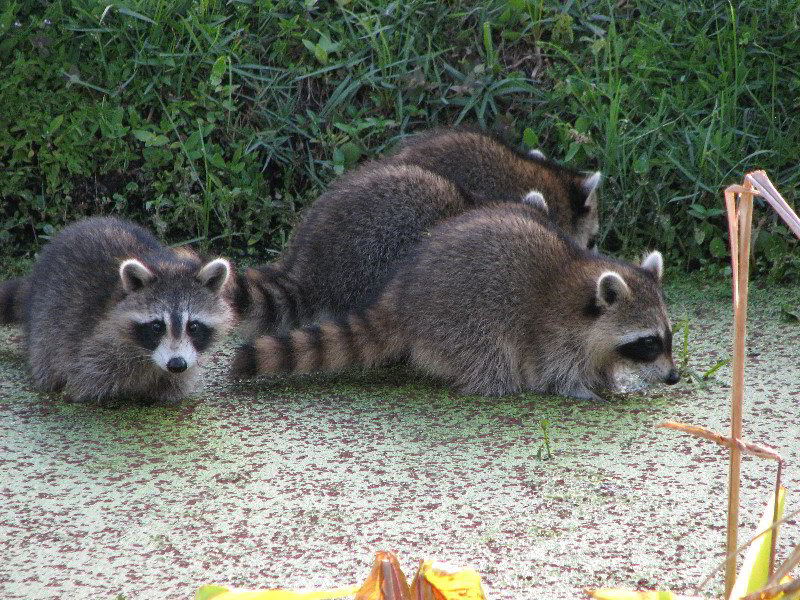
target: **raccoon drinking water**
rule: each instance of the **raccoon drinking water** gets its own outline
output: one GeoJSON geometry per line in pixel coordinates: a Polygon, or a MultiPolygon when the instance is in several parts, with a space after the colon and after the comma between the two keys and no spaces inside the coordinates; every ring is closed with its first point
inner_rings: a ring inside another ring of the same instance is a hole
{"type": "Polygon", "coordinates": [[[470,211],[441,224],[402,263],[374,303],[339,320],[291,331],[281,336],[263,336],[238,350],[232,368],[233,377],[335,370],[359,365],[368,367],[406,358],[420,370],[450,383],[466,394],[505,395],[527,390],[596,399],[598,390],[613,387],[619,369],[632,368],[647,380],[674,384],[679,377],[671,355],[672,335],[661,287],[663,260],[658,251],[647,255],[640,265],[618,261],[583,249],[541,217],[541,212],[524,205],[509,204],[470,211]]]}
{"type": "Polygon", "coordinates": [[[202,357],[233,325],[234,315],[229,297],[234,281],[231,265],[222,257],[205,262],[189,250],[167,249],[143,227],[115,218],[90,218],[67,227],[45,247],[29,276],[0,283],[0,324],[22,323],[29,368],[37,388],[46,392],[62,390],[78,400],[104,400],[137,397],[159,400],[178,398],[194,390],[200,378],[202,357]]]}
{"type": "Polygon", "coordinates": [[[538,155],[530,156],[518,152],[487,134],[466,130],[439,130],[411,138],[396,155],[365,165],[339,178],[310,208],[304,221],[298,226],[284,257],[278,263],[248,270],[241,306],[245,335],[252,336],[311,322],[322,316],[343,315],[377,293],[390,270],[431,227],[442,220],[479,206],[501,202],[526,203],[539,208],[583,246],[592,245],[598,229],[595,191],[601,174],[584,175],[560,166],[538,155]]]}

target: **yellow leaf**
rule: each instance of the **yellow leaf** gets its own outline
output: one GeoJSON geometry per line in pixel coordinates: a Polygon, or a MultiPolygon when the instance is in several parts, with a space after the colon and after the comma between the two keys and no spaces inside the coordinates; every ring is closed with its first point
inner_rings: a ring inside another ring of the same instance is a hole
{"type": "Polygon", "coordinates": [[[444,564],[431,561],[422,561],[418,572],[413,581],[411,589],[411,597],[427,600],[485,600],[485,596],[481,585],[480,576],[476,571],[469,569],[462,569],[454,568],[444,564]]]}
{"type": "Polygon", "coordinates": [[[359,590],[359,586],[352,586],[350,587],[310,591],[282,590],[229,590],[218,595],[213,596],[213,600],[325,600],[353,596],[359,590]]]}
{"type": "MultiPolygon", "coordinates": [[[[738,576],[731,592],[730,598],[739,599],[766,586],[769,575],[769,558],[771,547],[772,535],[778,533],[777,529],[758,538],[749,548],[738,576]]],[[[773,524],[775,496],[773,494],[760,520],[757,529],[758,533],[767,529],[773,524]]],[[[783,512],[786,493],[785,488],[781,487],[779,491],[779,502],[777,519],[780,519],[783,512]]]]}
{"type": "Polygon", "coordinates": [[[597,589],[595,590],[587,590],[589,597],[598,600],[679,600],[679,597],[669,591],[633,591],[618,589],[597,589]]]}

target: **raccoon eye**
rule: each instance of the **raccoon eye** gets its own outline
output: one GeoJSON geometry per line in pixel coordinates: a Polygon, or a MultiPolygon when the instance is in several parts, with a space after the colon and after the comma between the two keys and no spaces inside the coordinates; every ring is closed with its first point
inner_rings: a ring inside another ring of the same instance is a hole
{"type": "Polygon", "coordinates": [[[647,336],[619,346],[617,349],[621,355],[632,360],[642,362],[651,362],[663,353],[664,349],[664,344],[660,337],[656,336],[647,336]]]}
{"type": "Polygon", "coordinates": [[[187,323],[187,331],[192,340],[193,344],[198,351],[202,351],[209,347],[209,345],[214,341],[214,329],[197,320],[192,320],[187,323]]]}
{"type": "Polygon", "coordinates": [[[591,251],[595,251],[597,250],[597,246],[598,236],[594,235],[589,238],[587,245],[587,249],[591,251]]]}
{"type": "Polygon", "coordinates": [[[150,351],[154,351],[159,346],[164,332],[166,328],[164,322],[160,320],[156,320],[148,322],[140,323],[135,321],[131,323],[131,335],[133,340],[140,346],[150,351]]]}

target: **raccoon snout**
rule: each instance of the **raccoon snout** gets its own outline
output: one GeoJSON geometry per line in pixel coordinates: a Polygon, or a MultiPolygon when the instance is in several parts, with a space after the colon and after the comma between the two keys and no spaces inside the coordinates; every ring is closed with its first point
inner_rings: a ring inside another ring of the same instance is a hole
{"type": "Polygon", "coordinates": [[[677,384],[680,379],[680,375],[676,368],[672,368],[667,375],[664,380],[666,384],[670,385],[677,384]]]}
{"type": "Polygon", "coordinates": [[[186,360],[182,357],[171,357],[167,363],[167,369],[172,373],[180,373],[185,371],[188,366],[186,360]]]}

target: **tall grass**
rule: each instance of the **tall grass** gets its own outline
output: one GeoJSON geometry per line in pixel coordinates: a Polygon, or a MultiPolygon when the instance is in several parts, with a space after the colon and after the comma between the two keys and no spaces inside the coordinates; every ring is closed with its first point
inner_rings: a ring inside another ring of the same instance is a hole
{"type": "MultiPolygon", "coordinates": [[[[712,271],[724,270],[727,234],[720,208],[720,189],[753,167],[764,167],[790,202],[796,201],[798,179],[800,56],[799,2],[638,2],[527,0],[466,1],[282,0],[255,2],[132,0],[123,5],[77,0],[48,3],[16,0],[0,12],[0,195],[0,250],[26,255],[55,227],[86,214],[116,212],[152,225],[169,240],[197,239],[226,251],[261,259],[278,252],[304,209],[335,176],[366,158],[385,152],[401,137],[430,126],[472,123],[499,130],[514,142],[537,147],[576,168],[602,169],[606,176],[602,192],[602,247],[626,255],[657,245],[675,266],[712,271]]],[[[774,279],[796,278],[800,273],[796,241],[770,218],[756,224],[755,267],[774,279]]]]}

